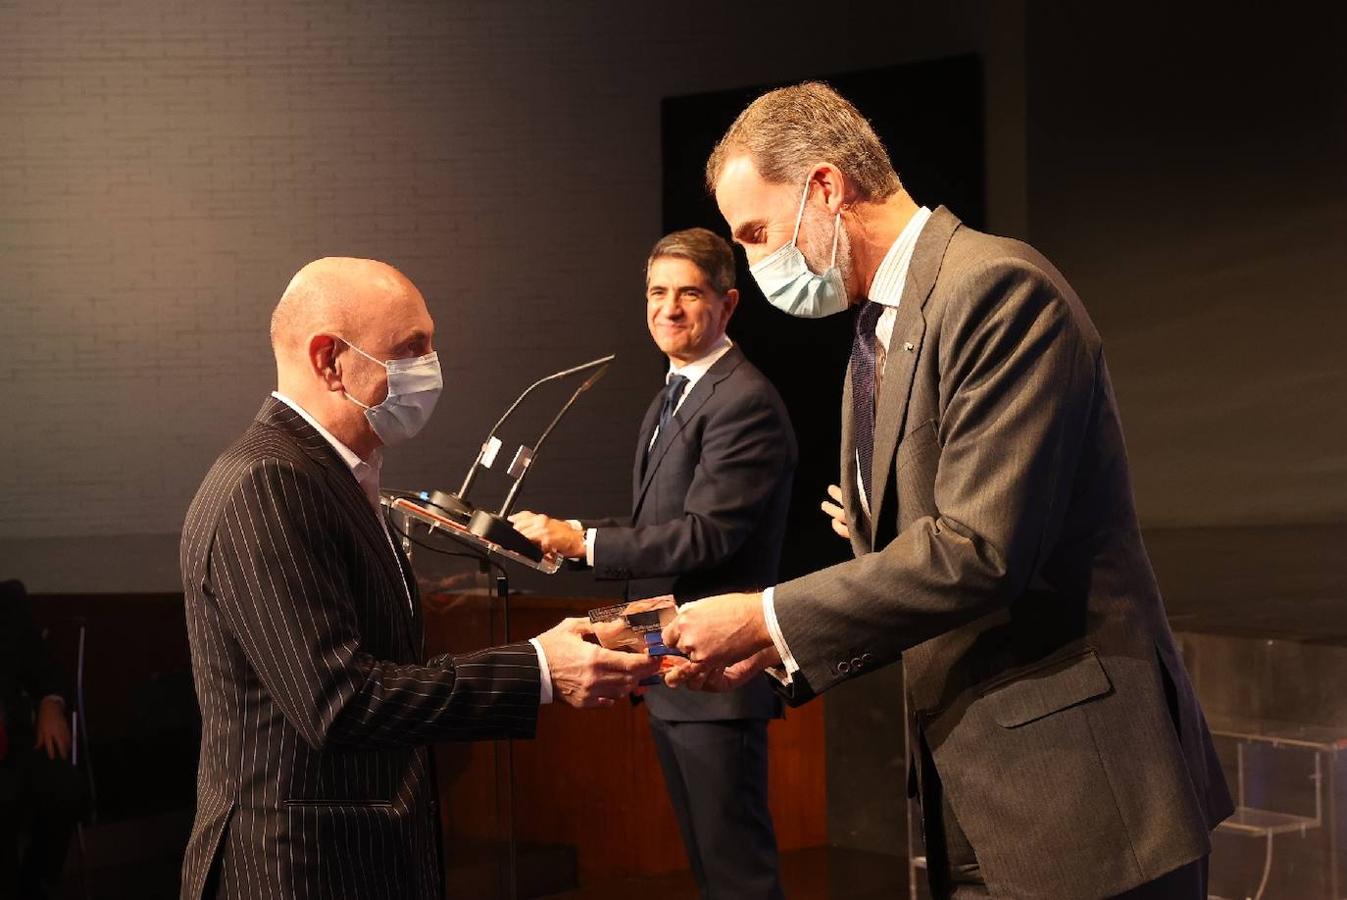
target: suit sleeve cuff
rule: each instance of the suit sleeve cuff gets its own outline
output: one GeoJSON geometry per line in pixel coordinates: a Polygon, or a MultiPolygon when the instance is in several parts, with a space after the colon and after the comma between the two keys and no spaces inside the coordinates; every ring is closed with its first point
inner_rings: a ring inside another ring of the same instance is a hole
{"type": "Polygon", "coordinates": [[[763,605],[764,617],[769,634],[780,657],[784,668],[784,674],[771,673],[784,684],[790,684],[794,673],[799,671],[799,667],[785,640],[775,613],[774,600],[774,587],[769,587],[763,591],[763,605]]]}
{"type": "Polygon", "coordinates": [[[535,638],[530,638],[530,642],[534,648],[537,656],[540,673],[540,705],[550,704],[553,700],[553,688],[549,665],[544,651],[540,642],[535,638]]]}

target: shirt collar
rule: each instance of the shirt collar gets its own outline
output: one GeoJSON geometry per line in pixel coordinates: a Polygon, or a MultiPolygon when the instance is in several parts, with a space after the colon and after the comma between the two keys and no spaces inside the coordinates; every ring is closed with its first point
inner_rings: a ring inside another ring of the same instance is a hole
{"type": "Polygon", "coordinates": [[[368,462],[364,461],[352,450],[339,440],[296,402],[278,391],[273,391],[272,396],[289,406],[311,426],[330,444],[350,470],[358,482],[364,483],[365,478],[372,472],[377,478],[381,467],[381,452],[376,449],[368,462]]]}
{"type": "Polygon", "coordinates": [[[919,235],[931,215],[931,211],[923,206],[914,213],[884,257],[873,278],[868,295],[869,300],[893,307],[898,307],[905,285],[907,274],[919,235]]]}
{"type": "Polygon", "coordinates": [[[683,392],[685,396],[720,358],[732,348],[733,344],[726,335],[722,335],[721,339],[707,354],[692,362],[679,366],[671,360],[666,384],[673,375],[680,375],[688,378],[688,383],[683,392]]]}

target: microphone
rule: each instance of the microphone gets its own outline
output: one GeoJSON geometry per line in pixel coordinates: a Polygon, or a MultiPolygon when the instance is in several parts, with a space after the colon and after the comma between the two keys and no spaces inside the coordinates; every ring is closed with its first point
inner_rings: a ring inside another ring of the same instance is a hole
{"type": "MultiPolygon", "coordinates": [[[[517,531],[507,518],[520,491],[524,481],[543,444],[559,422],[581,395],[595,384],[605,373],[615,355],[608,356],[569,370],[563,374],[571,374],[590,369],[596,369],[572,394],[546,427],[532,447],[520,446],[507,472],[514,480],[498,512],[494,513],[480,508],[474,511],[469,518],[468,529],[471,533],[522,555],[540,559],[543,551],[517,531]]],[[[550,376],[527,389],[531,390],[543,381],[550,380],[559,376],[550,376]]]]}
{"type": "MultiPolygon", "coordinates": [[[[457,493],[435,490],[422,498],[449,514],[452,518],[466,525],[478,508],[466,499],[480,468],[491,468],[501,445],[497,432],[527,397],[542,385],[593,369],[599,370],[571,398],[541,437],[533,449],[521,447],[512,463],[509,475],[515,477],[515,467],[519,462],[522,454],[527,450],[527,459],[523,464],[525,472],[529,461],[536,453],[536,449],[578,395],[593,384],[615,358],[615,353],[583,364],[556,372],[539,379],[527,387],[508,408],[492,427],[485,439],[478,454],[465,475],[457,493]]],[[[501,514],[505,515],[513,501],[522,478],[517,478],[501,514]]]]}

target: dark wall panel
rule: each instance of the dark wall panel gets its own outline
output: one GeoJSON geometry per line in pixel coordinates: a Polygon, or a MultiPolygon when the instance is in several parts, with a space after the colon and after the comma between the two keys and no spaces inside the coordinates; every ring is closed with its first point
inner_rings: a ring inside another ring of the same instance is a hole
{"type": "MultiPolygon", "coordinates": [[[[849,547],[832,533],[819,507],[827,485],[838,481],[841,393],[854,329],[852,312],[817,320],[797,319],[775,310],[765,300],[750,275],[742,252],[736,250],[737,284],[743,298],[729,329],[731,337],[780,390],[794,423],[801,454],[795,486],[783,568],[787,578],[808,572],[850,556],[849,547]]],[[[929,206],[946,205],[973,227],[985,227],[982,66],[978,57],[964,56],[864,71],[815,74],[851,100],[871,122],[890,153],[900,177],[916,200],[929,206]]],[[[704,165],[713,146],[745,105],[773,84],[667,99],[662,106],[662,146],[665,231],[702,224],[729,239],[728,229],[704,183],[704,165]]]]}

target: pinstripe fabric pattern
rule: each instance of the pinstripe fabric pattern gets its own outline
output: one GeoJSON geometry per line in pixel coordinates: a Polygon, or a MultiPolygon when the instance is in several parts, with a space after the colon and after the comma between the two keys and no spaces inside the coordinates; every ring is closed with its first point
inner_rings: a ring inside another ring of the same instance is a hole
{"type": "Polygon", "coordinates": [[[527,643],[422,661],[423,647],[419,601],[408,607],[404,590],[418,596],[407,558],[389,543],[366,497],[330,445],[287,405],[269,397],[250,428],[211,467],[188,511],[180,550],[193,669],[203,722],[195,821],[183,867],[182,898],[203,897],[215,870],[215,896],[235,898],[432,898],[440,894],[426,745],[431,741],[533,736],[541,687],[536,653],[527,643]]]}

